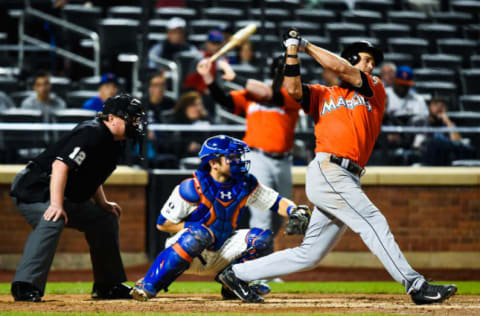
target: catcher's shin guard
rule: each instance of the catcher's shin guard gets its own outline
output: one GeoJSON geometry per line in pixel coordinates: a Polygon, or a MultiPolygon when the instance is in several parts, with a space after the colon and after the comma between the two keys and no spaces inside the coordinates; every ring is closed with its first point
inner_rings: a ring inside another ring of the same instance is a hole
{"type": "Polygon", "coordinates": [[[185,271],[189,266],[194,257],[199,256],[203,250],[213,243],[213,237],[205,226],[200,225],[191,227],[185,231],[176,243],[162,251],[158,256],[148,271],[142,283],[135,287],[141,288],[145,291],[152,297],[159,291],[163,289],[167,291],[169,285],[185,271]]]}
{"type": "Polygon", "coordinates": [[[268,255],[273,252],[273,232],[268,229],[253,228],[249,230],[246,236],[247,249],[242,254],[238,259],[232,263],[239,263],[257,258],[268,255]]]}

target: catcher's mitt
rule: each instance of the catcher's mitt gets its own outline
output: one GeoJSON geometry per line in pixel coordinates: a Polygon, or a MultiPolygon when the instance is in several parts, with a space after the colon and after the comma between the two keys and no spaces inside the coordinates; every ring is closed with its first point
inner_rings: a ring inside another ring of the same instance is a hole
{"type": "Polygon", "coordinates": [[[290,235],[297,234],[305,234],[308,226],[311,215],[311,211],[307,205],[298,205],[291,210],[290,215],[288,221],[286,225],[286,234],[290,235]]]}

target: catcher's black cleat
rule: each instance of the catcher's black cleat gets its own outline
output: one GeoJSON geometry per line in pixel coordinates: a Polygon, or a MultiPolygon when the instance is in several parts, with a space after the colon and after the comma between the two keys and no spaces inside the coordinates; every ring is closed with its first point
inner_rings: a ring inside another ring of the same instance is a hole
{"type": "Polygon", "coordinates": [[[238,300],[239,298],[229,289],[225,286],[223,285],[221,289],[221,293],[223,301],[224,300],[238,300]]]}
{"type": "Polygon", "coordinates": [[[261,303],[264,301],[262,297],[250,289],[249,284],[237,278],[234,273],[231,266],[229,266],[216,276],[215,280],[221,283],[231,291],[239,298],[244,302],[253,303],[261,303]]]}
{"type": "Polygon", "coordinates": [[[11,287],[11,291],[12,295],[13,296],[15,301],[37,302],[41,302],[41,291],[39,290],[31,284],[26,282],[13,282],[11,287]]]}
{"type": "Polygon", "coordinates": [[[454,285],[432,285],[425,281],[419,290],[413,293],[411,293],[411,297],[414,303],[418,305],[440,303],[446,300],[455,294],[458,288],[454,285]]]}
{"type": "Polygon", "coordinates": [[[94,282],[92,293],[92,298],[95,299],[131,299],[132,297],[130,294],[132,287],[122,283],[111,285],[101,285],[94,282]]]}

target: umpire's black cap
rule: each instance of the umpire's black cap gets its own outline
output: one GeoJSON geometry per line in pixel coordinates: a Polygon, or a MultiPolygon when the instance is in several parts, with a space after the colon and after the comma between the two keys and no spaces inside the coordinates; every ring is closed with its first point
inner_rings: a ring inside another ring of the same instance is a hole
{"type": "Polygon", "coordinates": [[[384,56],[383,57],[383,52],[378,48],[372,45],[370,42],[366,41],[359,41],[351,44],[345,47],[340,56],[348,60],[354,55],[358,54],[360,52],[365,52],[370,53],[373,57],[375,61],[375,65],[378,65],[382,63],[384,56]]]}

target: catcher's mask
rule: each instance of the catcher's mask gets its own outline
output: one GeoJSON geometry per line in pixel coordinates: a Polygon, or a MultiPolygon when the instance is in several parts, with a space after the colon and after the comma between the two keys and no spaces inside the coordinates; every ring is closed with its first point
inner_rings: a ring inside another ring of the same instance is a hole
{"type": "Polygon", "coordinates": [[[107,120],[109,114],[117,116],[125,120],[125,129],[126,137],[136,140],[140,142],[146,133],[146,128],[147,124],[145,112],[141,103],[138,99],[134,98],[128,94],[121,94],[110,98],[105,101],[102,112],[98,114],[102,119],[107,120]]]}
{"type": "Polygon", "coordinates": [[[378,48],[374,46],[368,41],[358,41],[360,42],[355,42],[345,47],[341,54],[341,58],[342,57],[349,61],[352,65],[356,65],[360,60],[359,52],[366,52],[372,55],[375,61],[375,65],[380,65],[383,60],[383,52],[378,48]]]}
{"type": "Polygon", "coordinates": [[[200,169],[207,169],[208,162],[213,159],[224,155],[230,166],[230,171],[231,175],[234,180],[240,180],[248,173],[250,162],[244,159],[245,153],[250,151],[248,145],[242,141],[232,137],[224,135],[219,135],[208,138],[203,144],[199,154],[201,161],[200,169]]]}

